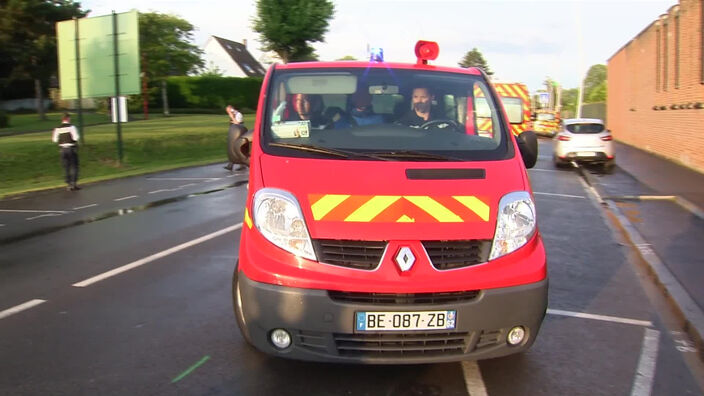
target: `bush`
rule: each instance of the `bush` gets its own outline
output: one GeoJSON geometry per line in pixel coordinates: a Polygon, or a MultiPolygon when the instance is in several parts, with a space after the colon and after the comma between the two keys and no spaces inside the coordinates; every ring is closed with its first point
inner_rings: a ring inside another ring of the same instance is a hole
{"type": "MultiPolygon", "coordinates": [[[[168,77],[167,86],[169,101],[169,107],[185,109],[190,108],[223,110],[229,103],[237,108],[257,109],[259,94],[263,78],[252,78],[248,77],[242,78],[214,76],[182,76],[177,77],[168,77]]],[[[157,94],[157,105],[161,107],[161,96],[157,94]]]]}
{"type": "Polygon", "coordinates": [[[0,110],[0,128],[5,128],[10,126],[9,119],[10,119],[9,115],[6,111],[2,110],[0,110]]]}

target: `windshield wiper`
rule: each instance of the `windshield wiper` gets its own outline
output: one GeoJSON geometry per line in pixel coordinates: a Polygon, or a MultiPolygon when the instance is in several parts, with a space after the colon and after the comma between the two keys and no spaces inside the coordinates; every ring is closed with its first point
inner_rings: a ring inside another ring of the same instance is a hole
{"type": "Polygon", "coordinates": [[[323,154],[344,158],[363,157],[386,161],[390,161],[389,159],[374,155],[360,152],[349,151],[324,147],[309,145],[271,142],[273,143],[269,143],[270,146],[287,148],[323,154]]]}
{"type": "Polygon", "coordinates": [[[401,150],[397,151],[379,152],[367,153],[375,156],[395,158],[417,159],[415,160],[456,161],[462,162],[466,160],[463,159],[447,156],[419,151],[407,150],[401,150]]]}

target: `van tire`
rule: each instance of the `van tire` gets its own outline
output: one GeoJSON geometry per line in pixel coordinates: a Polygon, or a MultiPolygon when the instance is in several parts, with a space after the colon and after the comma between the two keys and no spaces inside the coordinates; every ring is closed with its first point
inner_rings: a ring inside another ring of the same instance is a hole
{"type": "Polygon", "coordinates": [[[249,333],[244,323],[244,319],[242,311],[239,308],[237,301],[238,275],[239,275],[239,263],[238,261],[234,271],[232,283],[232,296],[234,312],[240,332],[247,344],[253,346],[249,333]]]}

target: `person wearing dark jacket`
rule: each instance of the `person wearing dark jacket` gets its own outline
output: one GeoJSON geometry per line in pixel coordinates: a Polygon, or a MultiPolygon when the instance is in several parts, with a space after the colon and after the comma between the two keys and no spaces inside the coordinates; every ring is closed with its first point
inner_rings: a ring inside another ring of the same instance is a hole
{"type": "Polygon", "coordinates": [[[63,116],[61,125],[53,130],[52,141],[59,144],[60,150],[61,161],[65,171],[65,179],[68,191],[75,191],[81,189],[77,184],[79,163],[77,149],[77,145],[79,138],[79,133],[75,126],[70,123],[70,115],[66,112],[63,116]]]}

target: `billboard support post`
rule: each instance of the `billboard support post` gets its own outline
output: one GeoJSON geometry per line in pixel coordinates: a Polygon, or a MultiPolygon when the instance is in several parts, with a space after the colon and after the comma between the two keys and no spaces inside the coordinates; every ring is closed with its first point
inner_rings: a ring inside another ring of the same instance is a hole
{"type": "Polygon", "coordinates": [[[76,79],[78,99],[77,103],[78,123],[78,130],[80,131],[79,138],[81,145],[85,144],[85,131],[83,127],[82,100],[81,72],[80,67],[80,47],[79,42],[80,38],[79,33],[79,25],[78,20],[74,15],[73,19],[75,28],[75,48],[76,70],[76,79]]]}
{"type": "Polygon", "coordinates": [[[120,98],[119,65],[118,33],[117,20],[117,15],[113,9],[112,13],[113,31],[114,66],[115,88],[115,102],[117,118],[117,140],[118,162],[121,166],[123,157],[122,146],[120,107],[120,103],[119,96],[120,98]]]}

